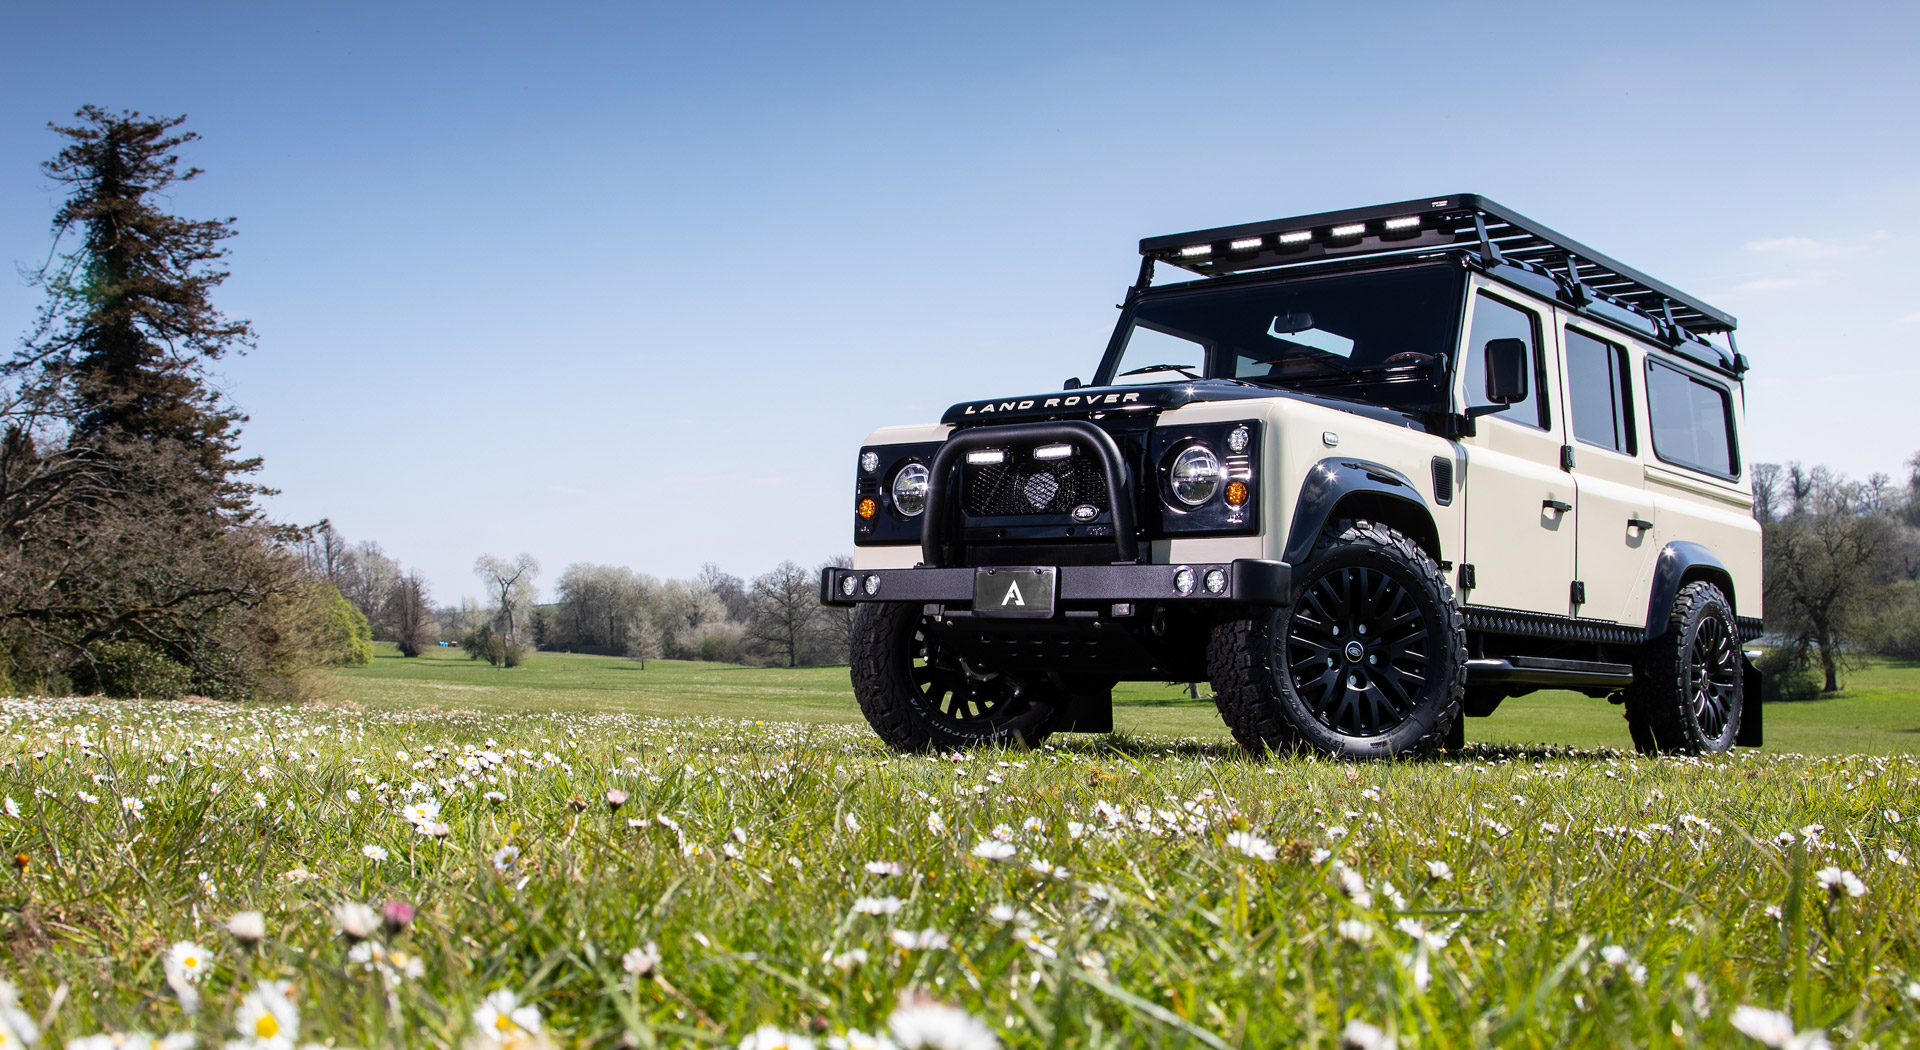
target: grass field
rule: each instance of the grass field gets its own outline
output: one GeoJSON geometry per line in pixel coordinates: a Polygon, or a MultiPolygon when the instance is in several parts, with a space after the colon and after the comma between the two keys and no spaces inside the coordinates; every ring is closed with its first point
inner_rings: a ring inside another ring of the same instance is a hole
{"type": "MultiPolygon", "coordinates": [[[[1900,705],[1913,668],[1883,668],[1861,679],[1861,697],[1813,706],[1786,730],[1855,754],[1810,756],[1775,748],[1700,761],[1480,744],[1447,759],[1362,766],[1244,759],[1198,706],[1160,689],[1130,690],[1117,738],[1064,737],[1043,750],[902,758],[884,752],[851,716],[843,670],[761,671],[546,655],[506,673],[441,656],[350,671],[334,701],[302,707],[66,700],[0,700],[0,847],[15,860],[0,880],[0,1049],[32,1025],[49,1046],[100,1033],[193,1033],[204,1046],[810,1046],[1020,1046],[1761,1046],[1742,1030],[1794,1045],[1920,1046],[1919,757],[1857,752],[1904,750],[1900,705]]],[[[1612,731],[1612,708],[1542,700],[1510,719],[1524,739],[1612,731]]]]}
{"type": "MultiPolygon", "coordinates": [[[[535,653],[525,667],[503,670],[469,659],[457,650],[435,650],[409,661],[383,643],[373,664],[341,673],[341,696],[373,710],[436,709],[598,711],[859,723],[845,667],[784,669],[652,660],[643,671],[636,662],[612,657],[535,653]]],[[[1920,663],[1878,661],[1848,680],[1848,688],[1834,699],[1766,707],[1767,748],[1815,754],[1920,753],[1920,663]]],[[[1630,746],[1619,706],[1565,691],[1545,691],[1505,702],[1492,717],[1467,721],[1468,740],[1503,745],[1630,746]]],[[[1130,734],[1229,739],[1203,683],[1196,701],[1182,687],[1127,682],[1116,691],[1115,729],[1130,734]]]]}

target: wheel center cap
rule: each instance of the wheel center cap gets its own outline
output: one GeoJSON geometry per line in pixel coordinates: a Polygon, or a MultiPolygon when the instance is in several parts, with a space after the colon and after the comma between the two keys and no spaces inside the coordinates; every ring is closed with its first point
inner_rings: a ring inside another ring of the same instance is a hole
{"type": "Polygon", "coordinates": [[[1344,656],[1348,662],[1358,664],[1364,659],[1365,651],[1361,643],[1357,641],[1349,641],[1344,648],[1344,656]]]}

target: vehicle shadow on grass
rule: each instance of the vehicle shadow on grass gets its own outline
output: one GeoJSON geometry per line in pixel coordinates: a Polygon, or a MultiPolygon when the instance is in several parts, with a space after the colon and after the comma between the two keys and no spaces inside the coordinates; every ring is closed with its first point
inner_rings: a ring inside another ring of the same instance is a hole
{"type": "MultiPolygon", "coordinates": [[[[1306,750],[1274,753],[1258,758],[1232,742],[1191,738],[1159,739],[1137,737],[1127,733],[1116,733],[1104,736],[1088,737],[1053,744],[1059,750],[1094,756],[1106,754],[1141,759],[1165,758],[1198,759],[1254,765],[1362,764],[1357,760],[1340,759],[1306,750]]],[[[1511,745],[1471,743],[1461,750],[1437,752],[1426,756],[1401,756],[1388,760],[1404,763],[1488,762],[1493,763],[1544,761],[1599,763],[1632,756],[1631,752],[1613,748],[1581,748],[1549,744],[1511,745]]]]}

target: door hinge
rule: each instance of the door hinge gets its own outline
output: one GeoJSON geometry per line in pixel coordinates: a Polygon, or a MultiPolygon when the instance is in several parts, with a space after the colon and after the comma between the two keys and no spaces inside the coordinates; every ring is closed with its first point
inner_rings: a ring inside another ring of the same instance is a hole
{"type": "Polygon", "coordinates": [[[1562,470],[1571,471],[1575,469],[1575,448],[1571,445],[1562,445],[1560,451],[1560,465],[1562,470]]]}
{"type": "Polygon", "coordinates": [[[1475,566],[1471,563],[1464,563],[1459,566],[1459,587],[1464,590],[1474,588],[1476,584],[1475,566]]]}
{"type": "Polygon", "coordinates": [[[1572,604],[1578,605],[1585,604],[1586,600],[1586,595],[1584,581],[1576,580],[1571,582],[1570,593],[1570,597],[1572,604]]]}

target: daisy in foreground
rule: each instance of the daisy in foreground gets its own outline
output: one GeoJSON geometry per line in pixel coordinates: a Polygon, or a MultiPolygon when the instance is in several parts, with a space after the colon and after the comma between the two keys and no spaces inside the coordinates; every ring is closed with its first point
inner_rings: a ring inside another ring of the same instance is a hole
{"type": "Polygon", "coordinates": [[[1830,1045],[1822,1030],[1818,1029],[1797,1033],[1790,1018],[1784,1013],[1742,1004],[1733,1011],[1729,1021],[1734,1028],[1761,1044],[1774,1050],[1829,1050],[1830,1045]]]}
{"type": "Polygon", "coordinates": [[[889,1018],[888,1027],[896,1043],[905,1050],[996,1050],[999,1044],[996,1036],[986,1024],[962,1008],[946,1004],[921,993],[902,993],[898,1007],[889,1018]]]}
{"type": "Polygon", "coordinates": [[[288,983],[282,980],[258,983],[243,999],[235,1014],[235,1028],[241,1039],[227,1042],[227,1050],[294,1050],[298,1042],[299,1012],[287,995],[288,983]]]}
{"type": "Polygon", "coordinates": [[[473,1020],[478,1031],[477,1038],[467,1044],[470,1050],[501,1047],[529,1050],[550,1045],[542,1034],[542,1017],[538,1008],[530,1004],[522,1005],[512,990],[502,989],[489,994],[473,1012],[473,1020]]]}
{"type": "MultiPolygon", "coordinates": [[[[191,1050],[198,1042],[192,1033],[173,1033],[156,1040],[144,1033],[132,1032],[128,1033],[102,1033],[69,1040],[66,1045],[67,1050],[191,1050]]],[[[0,1046],[6,1046],[4,1042],[0,1040],[0,1046]]]]}

